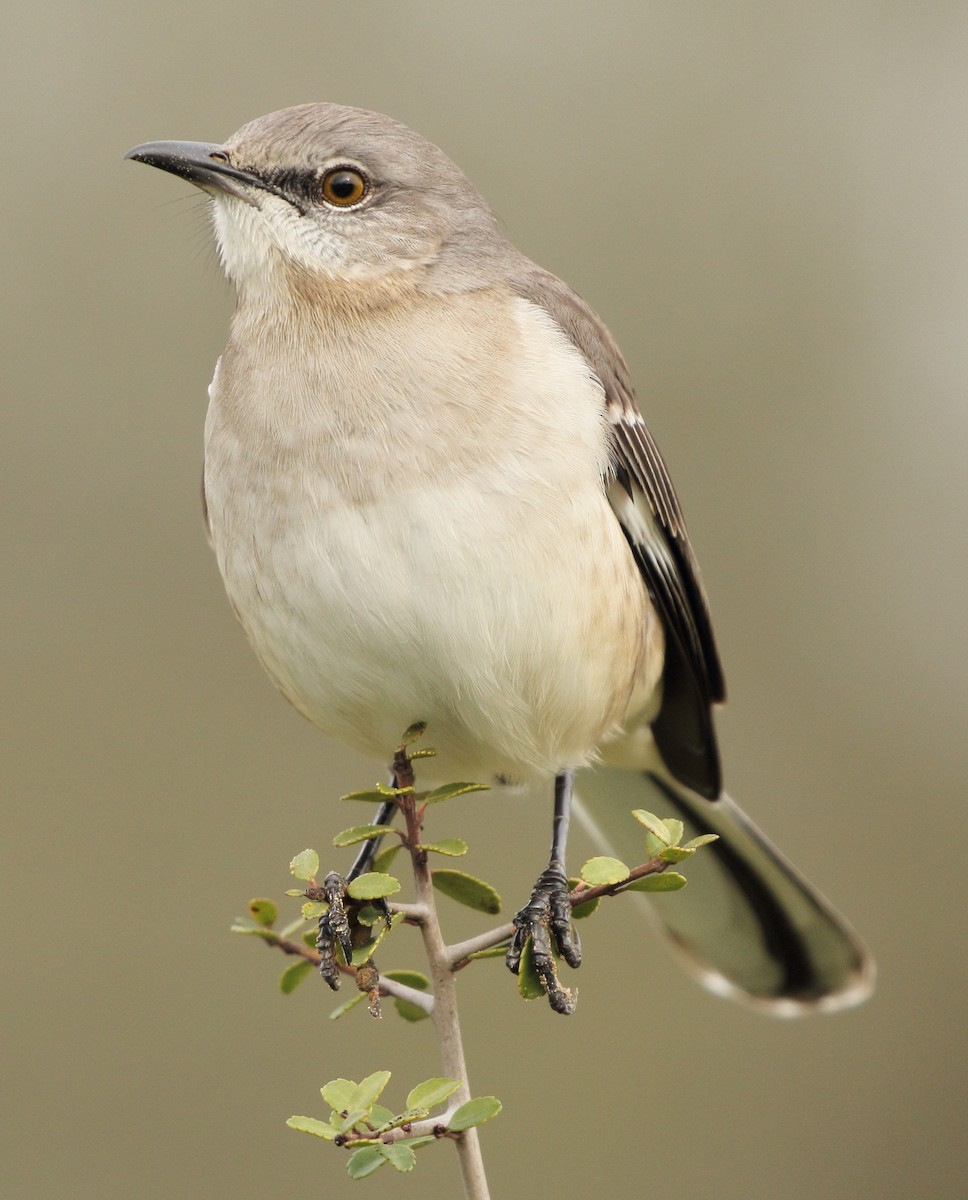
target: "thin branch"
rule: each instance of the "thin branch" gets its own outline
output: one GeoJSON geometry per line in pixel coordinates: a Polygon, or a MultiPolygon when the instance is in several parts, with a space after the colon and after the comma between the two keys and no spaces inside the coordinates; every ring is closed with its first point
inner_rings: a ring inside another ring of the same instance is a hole
{"type": "Polygon", "coordinates": [[[418,1137],[433,1136],[438,1138],[447,1137],[457,1140],[460,1135],[449,1132],[447,1128],[449,1122],[459,1106],[453,1103],[443,1115],[410,1122],[382,1133],[347,1135],[340,1140],[339,1144],[349,1149],[359,1142],[370,1144],[375,1137],[385,1144],[389,1144],[418,1137]]]}
{"type": "MultiPolygon", "coordinates": [[[[423,808],[414,796],[414,771],[405,744],[396,752],[393,767],[397,805],[404,818],[406,830],[401,839],[411,858],[417,903],[394,903],[391,909],[421,931],[431,982],[430,994],[381,976],[369,962],[361,969],[335,961],[341,972],[353,977],[360,991],[370,993],[372,1015],[379,1016],[378,994],[410,1002],[432,1017],[439,1042],[444,1076],[462,1082],[452,1099],[450,1113],[471,1099],[457,1006],[455,973],[467,965],[473,955],[508,941],[516,930],[511,922],[450,946],[444,942],[437,912],[436,897],[426,849],[422,846],[423,808]]],[[[447,1129],[447,1115],[412,1122],[378,1135],[357,1134],[340,1139],[343,1146],[372,1145],[374,1137],[387,1144],[423,1136],[448,1137],[455,1141],[466,1200],[490,1200],[476,1126],[454,1134],[447,1129]]],[[[572,908],[624,891],[636,880],[665,871],[668,864],[657,857],[633,869],[622,882],[588,887],[580,885],[568,896],[572,908]]],[[[318,966],[322,957],[316,948],[265,929],[257,931],[266,943],[318,966]]]]}
{"type": "Polygon", "coordinates": [[[573,908],[599,898],[620,895],[627,890],[629,885],[639,879],[664,872],[671,864],[656,857],[632,869],[628,877],[618,883],[576,888],[568,897],[573,908]]]}
{"type": "MultiPolygon", "coordinates": [[[[653,858],[631,870],[629,876],[619,883],[577,888],[568,895],[572,908],[585,904],[600,898],[620,895],[628,889],[628,885],[636,880],[663,872],[670,865],[658,858],[653,858]]],[[[507,923],[445,948],[452,971],[458,971],[467,966],[473,954],[495,947],[506,941],[514,934],[514,924],[507,923]]]]}
{"type": "Polygon", "coordinates": [[[447,957],[452,970],[458,970],[465,966],[470,959],[471,955],[491,948],[509,940],[514,932],[514,926],[511,922],[450,946],[446,948],[447,957]]]}
{"type": "MultiPolygon", "coordinates": [[[[433,995],[381,975],[379,983],[380,994],[412,1003],[428,1014],[432,1014],[434,1006],[433,995]]],[[[302,942],[271,935],[261,934],[267,944],[278,947],[283,953],[301,957],[318,967],[321,959],[319,951],[302,942]]],[[[337,963],[341,972],[355,979],[357,972],[357,968],[337,963]]]]}
{"type": "MultiPolygon", "coordinates": [[[[432,1017],[440,1045],[444,1076],[462,1081],[452,1103],[459,1106],[471,1098],[458,1013],[455,977],[439,924],[435,894],[426,851],[420,849],[422,816],[413,797],[402,797],[398,802],[405,819],[407,832],[405,843],[411,855],[417,900],[427,911],[421,928],[434,997],[432,1017]]],[[[455,1140],[466,1200],[490,1200],[477,1129],[473,1127],[462,1132],[455,1140]]],[[[394,777],[397,786],[413,786],[413,769],[405,747],[401,747],[394,760],[394,777]]]]}

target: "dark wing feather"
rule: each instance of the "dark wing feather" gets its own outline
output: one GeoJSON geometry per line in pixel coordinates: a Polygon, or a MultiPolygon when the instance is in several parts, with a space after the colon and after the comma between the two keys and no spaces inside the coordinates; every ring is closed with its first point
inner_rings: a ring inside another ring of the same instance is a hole
{"type": "Polygon", "coordinates": [[[561,281],[526,260],[512,284],[518,294],[545,309],[578,348],[605,390],[607,413],[611,423],[614,478],[609,481],[609,498],[642,572],[649,594],[661,617],[666,637],[662,706],[651,725],[657,746],[672,774],[684,784],[710,799],[721,792],[720,764],[712,718],[712,705],[725,700],[725,688],[708,606],[697,563],[689,543],[682,512],[667,470],[638,408],[628,368],[612,335],[587,305],[561,281]]]}

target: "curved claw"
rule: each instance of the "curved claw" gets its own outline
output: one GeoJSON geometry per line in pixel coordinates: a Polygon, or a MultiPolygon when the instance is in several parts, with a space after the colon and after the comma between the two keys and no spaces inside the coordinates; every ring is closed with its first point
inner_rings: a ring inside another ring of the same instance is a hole
{"type": "Polygon", "coordinates": [[[323,890],[330,909],[319,919],[319,931],[315,944],[321,955],[319,970],[322,977],[332,990],[338,990],[340,985],[339,967],[336,959],[335,948],[338,942],[346,963],[352,962],[352,948],[350,928],[345,909],[345,903],[347,883],[344,877],[335,872],[329,872],[323,882],[323,890]]]}
{"type": "Polygon", "coordinates": [[[567,1015],[574,1010],[576,999],[570,990],[558,980],[555,951],[574,969],[581,965],[580,941],[572,923],[568,883],[561,865],[552,862],[537,880],[529,901],[513,919],[514,933],[506,957],[506,964],[513,973],[518,974],[525,946],[530,937],[535,971],[547,993],[552,1009],[567,1015]]]}

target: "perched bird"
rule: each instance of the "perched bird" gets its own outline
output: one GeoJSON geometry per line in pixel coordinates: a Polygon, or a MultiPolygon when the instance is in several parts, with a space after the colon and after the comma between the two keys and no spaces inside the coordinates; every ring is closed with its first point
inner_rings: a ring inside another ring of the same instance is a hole
{"type": "MultiPolygon", "coordinates": [[[[508,964],[516,970],[528,935],[546,969],[554,947],[575,967],[581,955],[570,924],[564,849],[576,771],[594,824],[608,819],[648,802],[720,837],[697,858],[689,889],[660,908],[661,920],[709,986],[785,1014],[832,1008],[861,1000],[871,987],[872,966],[862,946],[829,905],[771,846],[723,792],[712,710],[726,694],[703,585],[667,469],[638,409],[626,363],[605,325],[573,291],[511,246],[479,192],[439,148],[388,116],[317,102],[275,112],[247,124],[225,143],[151,142],[127,156],[180,176],[210,194],[221,264],[237,290],[238,304],[212,383],[205,433],[204,491],[209,532],[230,601],[265,669],[294,706],[320,728],[367,754],[383,755],[415,721],[429,724],[441,778],[516,781],[555,788],[552,857],[516,922],[508,964]]],[[[570,993],[562,987],[551,1003],[570,1010],[570,993]]]]}

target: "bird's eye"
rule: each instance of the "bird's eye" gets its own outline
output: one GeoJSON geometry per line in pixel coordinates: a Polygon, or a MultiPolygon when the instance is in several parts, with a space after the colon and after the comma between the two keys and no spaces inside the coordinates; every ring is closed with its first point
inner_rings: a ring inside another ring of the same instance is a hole
{"type": "Polygon", "coordinates": [[[334,207],[347,208],[359,203],[368,192],[368,182],[359,170],[351,167],[343,166],[326,170],[319,183],[319,191],[324,201],[334,207]]]}

